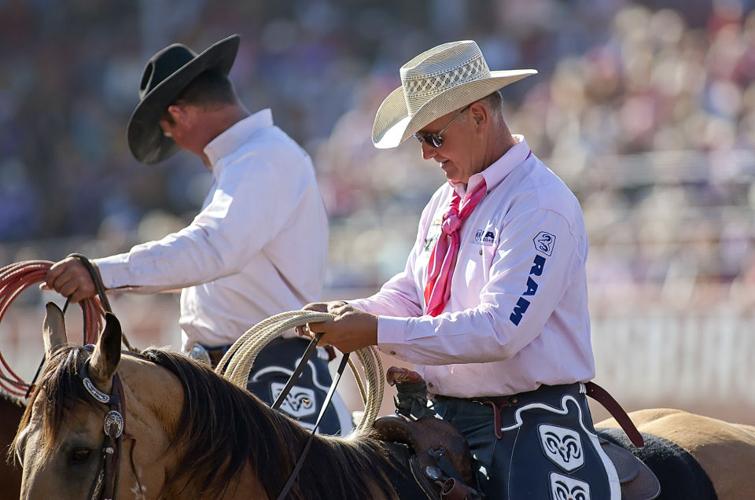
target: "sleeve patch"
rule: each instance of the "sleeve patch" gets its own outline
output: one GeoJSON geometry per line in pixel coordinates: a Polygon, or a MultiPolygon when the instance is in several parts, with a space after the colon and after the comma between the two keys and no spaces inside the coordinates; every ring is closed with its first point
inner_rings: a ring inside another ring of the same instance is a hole
{"type": "Polygon", "coordinates": [[[546,255],[551,256],[554,249],[555,245],[556,236],[550,233],[544,231],[540,231],[533,239],[534,245],[537,251],[546,255]]]}

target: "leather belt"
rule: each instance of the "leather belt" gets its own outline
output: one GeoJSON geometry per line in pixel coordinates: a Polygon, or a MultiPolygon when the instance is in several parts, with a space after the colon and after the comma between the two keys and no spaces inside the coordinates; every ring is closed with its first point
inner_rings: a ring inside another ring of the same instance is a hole
{"type": "MultiPolygon", "coordinates": [[[[644,439],[626,412],[621,406],[604,388],[593,382],[585,382],[584,386],[586,395],[594,399],[604,407],[617,422],[633,444],[637,447],[644,447],[644,439]]],[[[483,405],[490,406],[493,411],[496,439],[502,439],[502,414],[505,409],[517,407],[523,403],[522,398],[530,399],[530,396],[541,392],[553,390],[567,392],[578,391],[579,384],[561,386],[542,386],[534,391],[514,395],[471,398],[467,400],[483,405]]]]}
{"type": "Polygon", "coordinates": [[[585,383],[587,395],[599,402],[603,407],[607,409],[612,416],[619,424],[633,444],[638,448],[644,446],[644,439],[628,415],[618,402],[603,388],[593,382],[585,383]]]}

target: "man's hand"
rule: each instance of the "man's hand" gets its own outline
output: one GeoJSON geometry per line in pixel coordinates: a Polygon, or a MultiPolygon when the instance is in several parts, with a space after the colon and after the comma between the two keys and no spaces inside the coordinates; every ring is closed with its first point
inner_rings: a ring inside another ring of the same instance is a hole
{"type": "MultiPolygon", "coordinates": [[[[318,312],[332,312],[329,310],[346,304],[347,302],[339,300],[340,301],[320,302],[314,302],[306,305],[301,309],[304,310],[318,312]]],[[[299,336],[312,338],[313,336],[306,325],[302,326],[296,327],[296,332],[299,336]]]]}
{"type": "Polygon", "coordinates": [[[72,302],[77,303],[83,300],[93,297],[96,293],[95,286],[89,273],[83,264],[73,257],[69,257],[54,264],[48,272],[46,276],[45,288],[54,290],[66,297],[72,302]]]}
{"type": "Polygon", "coordinates": [[[339,301],[319,302],[314,302],[306,305],[301,309],[310,311],[321,312],[332,312],[333,309],[339,308],[347,304],[344,300],[337,300],[339,301]]]}
{"type": "Polygon", "coordinates": [[[359,310],[346,303],[341,302],[328,307],[328,312],[336,315],[335,319],[331,321],[307,324],[309,330],[314,333],[323,333],[322,343],[334,346],[344,353],[354,351],[368,346],[377,344],[377,334],[378,320],[377,316],[359,310]]]}

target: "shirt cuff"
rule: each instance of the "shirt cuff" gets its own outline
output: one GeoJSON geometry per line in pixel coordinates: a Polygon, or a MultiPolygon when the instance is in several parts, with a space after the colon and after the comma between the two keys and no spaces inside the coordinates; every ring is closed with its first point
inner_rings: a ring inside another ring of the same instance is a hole
{"type": "Polygon", "coordinates": [[[105,288],[110,289],[133,285],[133,283],[129,283],[130,277],[128,270],[128,254],[125,253],[98,259],[91,260],[99,270],[102,281],[105,288]]]}
{"type": "Polygon", "coordinates": [[[378,346],[399,345],[403,345],[407,343],[406,334],[409,318],[405,318],[385,316],[378,316],[378,332],[377,336],[378,342],[378,346]]]}

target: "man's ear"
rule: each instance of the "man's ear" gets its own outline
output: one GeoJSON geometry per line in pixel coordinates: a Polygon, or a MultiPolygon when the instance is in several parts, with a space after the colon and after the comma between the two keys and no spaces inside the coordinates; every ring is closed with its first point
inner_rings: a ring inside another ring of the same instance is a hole
{"type": "Polygon", "coordinates": [[[482,103],[478,101],[470,105],[469,112],[470,116],[477,126],[486,123],[489,119],[490,115],[488,110],[482,103]]]}
{"type": "Polygon", "coordinates": [[[181,105],[177,104],[172,104],[167,107],[166,111],[166,115],[171,119],[173,123],[175,123],[182,119],[185,111],[181,105]]]}

